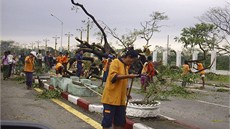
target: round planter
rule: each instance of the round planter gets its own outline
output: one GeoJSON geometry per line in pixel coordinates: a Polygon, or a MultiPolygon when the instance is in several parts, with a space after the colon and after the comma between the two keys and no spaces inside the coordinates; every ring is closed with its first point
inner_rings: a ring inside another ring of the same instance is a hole
{"type": "Polygon", "coordinates": [[[150,117],[155,117],[159,115],[160,113],[160,104],[162,104],[158,101],[154,101],[157,103],[153,104],[137,104],[134,102],[140,102],[143,100],[139,100],[135,99],[137,100],[130,100],[127,107],[127,113],[126,111],[127,116],[139,117],[143,118],[150,117]]]}

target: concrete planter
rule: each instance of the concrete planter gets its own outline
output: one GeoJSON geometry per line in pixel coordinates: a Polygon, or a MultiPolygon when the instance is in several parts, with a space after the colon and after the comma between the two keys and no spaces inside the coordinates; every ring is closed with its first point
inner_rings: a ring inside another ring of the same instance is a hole
{"type": "Polygon", "coordinates": [[[84,83],[82,84],[87,84],[92,85],[92,81],[88,79],[80,79],[80,82],[84,83]]]}
{"type": "Polygon", "coordinates": [[[141,102],[143,100],[130,100],[130,102],[128,104],[127,110],[127,114],[128,116],[139,117],[143,118],[148,117],[155,117],[159,115],[160,115],[160,102],[158,101],[156,101],[156,104],[137,104],[133,102],[139,102],[137,101],[141,102]]]}
{"type": "MultiPolygon", "coordinates": [[[[73,95],[81,97],[91,97],[96,96],[96,94],[92,92],[92,91],[82,85],[85,85],[80,82],[74,82],[74,84],[68,84],[68,92],[73,95]]],[[[92,85],[87,85],[87,87],[89,87],[94,90],[97,90],[98,86],[92,85]]]]}
{"type": "Polygon", "coordinates": [[[79,77],[75,76],[70,76],[70,79],[72,79],[72,81],[79,81],[80,80],[79,77]]]}
{"type": "Polygon", "coordinates": [[[67,78],[63,78],[60,82],[61,83],[57,86],[64,91],[67,91],[68,87],[67,88],[68,84],[72,84],[72,79],[67,78]]]}
{"type": "Polygon", "coordinates": [[[52,77],[50,80],[50,84],[56,88],[57,86],[57,77],[52,77]]]}

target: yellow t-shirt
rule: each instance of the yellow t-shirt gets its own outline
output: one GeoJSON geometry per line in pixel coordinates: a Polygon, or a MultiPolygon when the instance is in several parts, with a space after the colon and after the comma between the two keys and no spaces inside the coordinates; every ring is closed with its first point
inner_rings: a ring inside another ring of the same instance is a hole
{"type": "Polygon", "coordinates": [[[189,65],[185,64],[183,66],[183,71],[182,76],[186,75],[190,70],[189,65]]]}
{"type": "MultiPolygon", "coordinates": [[[[204,69],[204,68],[202,64],[203,63],[198,63],[197,65],[197,69],[200,70],[204,69]]],[[[202,71],[198,72],[201,74],[205,74],[205,71],[204,70],[202,71]]]]}
{"type": "Polygon", "coordinates": [[[59,68],[63,66],[61,63],[57,63],[55,67],[55,70],[59,70],[59,68]]]}
{"type": "Polygon", "coordinates": [[[121,79],[117,80],[113,83],[111,82],[113,78],[117,75],[127,75],[128,73],[128,69],[129,67],[127,66],[118,59],[114,59],[111,63],[109,72],[105,86],[102,97],[101,102],[105,104],[120,106],[121,105],[126,105],[127,91],[128,79],[121,79]]]}
{"type": "Polygon", "coordinates": [[[34,72],[34,59],[35,61],[34,57],[32,58],[29,56],[28,55],[25,59],[24,71],[27,72],[34,72]]]}

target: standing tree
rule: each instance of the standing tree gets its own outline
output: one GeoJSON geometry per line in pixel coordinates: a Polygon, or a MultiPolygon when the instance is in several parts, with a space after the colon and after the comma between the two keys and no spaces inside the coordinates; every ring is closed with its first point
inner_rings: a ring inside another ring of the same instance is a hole
{"type": "MultiPolygon", "coordinates": [[[[160,28],[164,25],[159,25],[160,22],[164,20],[167,20],[168,18],[169,17],[163,14],[165,13],[156,12],[152,12],[154,13],[150,14],[150,18],[149,20],[142,23],[140,23],[142,27],[142,29],[138,31],[138,32],[141,37],[142,38],[146,41],[146,45],[144,47],[144,52],[148,51],[149,50],[148,48],[150,47],[149,42],[152,37],[154,32],[158,32],[160,31],[159,28],[160,28]]],[[[151,54],[149,53],[147,52],[147,54],[151,54]]]]}
{"type": "MultiPolygon", "coordinates": [[[[201,24],[196,24],[195,27],[183,28],[182,30],[181,37],[175,37],[175,40],[182,43],[183,44],[185,48],[190,48],[188,47],[195,48],[196,46],[200,47],[198,48],[203,51],[203,59],[199,60],[194,60],[194,62],[201,61],[206,59],[207,52],[214,49],[214,44],[215,44],[217,40],[216,39],[216,28],[213,24],[199,23],[201,24]]],[[[192,62],[191,60],[190,62],[192,62]]]]}
{"type": "Polygon", "coordinates": [[[229,39],[230,33],[230,3],[227,3],[226,7],[222,8],[220,7],[216,7],[212,8],[205,13],[200,17],[199,18],[200,21],[213,24],[223,33],[220,35],[219,36],[219,42],[226,42],[221,45],[220,43],[215,44],[215,48],[221,52],[223,52],[225,54],[230,54],[230,43],[229,39]]]}
{"type": "Polygon", "coordinates": [[[7,41],[1,40],[1,50],[2,54],[4,51],[11,50],[12,49],[15,42],[13,41],[7,41]]]}

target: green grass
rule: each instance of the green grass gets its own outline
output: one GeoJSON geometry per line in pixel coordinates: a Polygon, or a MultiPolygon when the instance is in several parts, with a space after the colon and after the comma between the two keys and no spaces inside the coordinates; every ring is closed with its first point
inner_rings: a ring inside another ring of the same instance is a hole
{"type": "Polygon", "coordinates": [[[217,92],[229,92],[229,90],[227,89],[219,88],[221,89],[217,89],[217,92]]]}
{"type": "Polygon", "coordinates": [[[225,83],[229,83],[230,81],[230,77],[227,75],[220,75],[213,73],[207,73],[206,76],[206,80],[209,81],[213,81],[225,83]]]}

